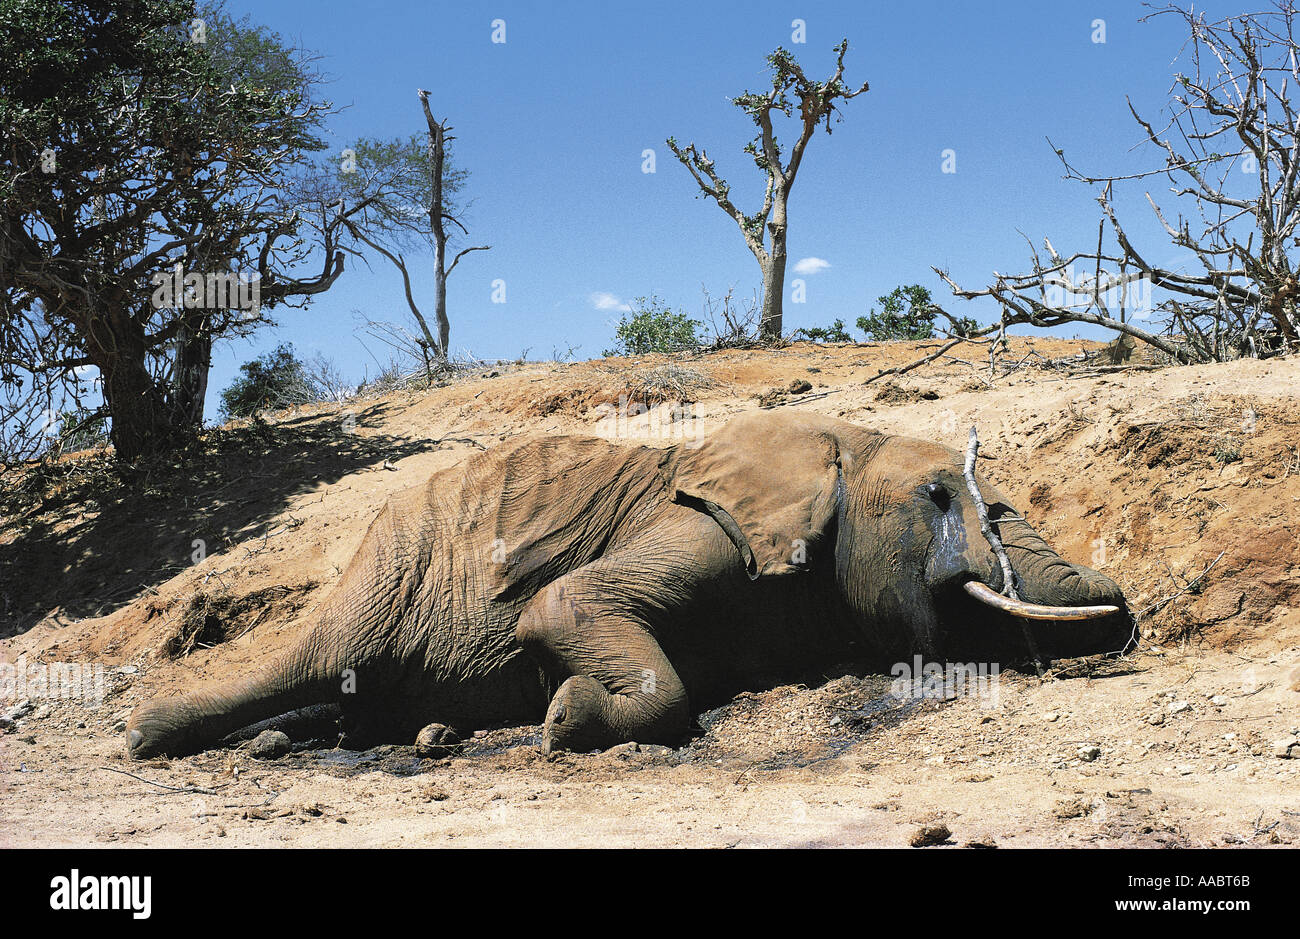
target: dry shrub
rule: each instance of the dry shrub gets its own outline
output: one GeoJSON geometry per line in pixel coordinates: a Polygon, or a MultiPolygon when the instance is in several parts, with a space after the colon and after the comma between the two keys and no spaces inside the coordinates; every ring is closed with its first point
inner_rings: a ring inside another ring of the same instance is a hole
{"type": "Polygon", "coordinates": [[[626,396],[629,403],[641,403],[648,407],[667,402],[693,403],[699,391],[717,385],[714,380],[696,369],[677,363],[668,363],[635,375],[629,380],[626,389],[626,396]]]}

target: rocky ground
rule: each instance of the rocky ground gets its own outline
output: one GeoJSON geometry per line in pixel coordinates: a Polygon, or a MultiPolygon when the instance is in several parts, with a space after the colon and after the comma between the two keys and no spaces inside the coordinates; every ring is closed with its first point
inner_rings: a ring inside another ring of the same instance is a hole
{"type": "Polygon", "coordinates": [[[698,357],[496,366],[441,388],[280,415],[211,434],[201,461],[193,453],[124,486],[93,453],[65,459],[56,470],[9,477],[0,486],[0,661],[76,665],[89,685],[102,674],[103,702],[29,685],[0,700],[0,845],[400,845],[755,846],[766,845],[1105,846],[1293,845],[1300,842],[1300,419],[1296,419],[1300,360],[1099,372],[1082,359],[1090,343],[1020,339],[995,376],[971,353],[873,382],[874,375],[931,351],[925,344],[796,346],[698,357]],[[844,663],[804,685],[756,691],[704,715],[682,748],[624,746],[603,754],[539,755],[536,726],[485,729],[437,759],[419,759],[410,746],[342,751],[328,715],[310,714],[282,724],[294,742],[288,752],[258,751],[251,741],[179,760],[132,763],[124,758],[121,724],[137,700],[239,672],[293,642],[339,575],[382,499],[443,467],[518,434],[585,432],[661,447],[710,430],[735,412],[762,406],[804,408],[961,447],[970,424],[979,425],[988,473],[1065,556],[1103,569],[1126,588],[1143,636],[1137,651],[1117,661],[1065,663],[1045,676],[1006,671],[980,685],[917,697],[844,663]],[[619,401],[689,400],[685,420],[661,405],[633,418],[612,416],[619,401]]]}

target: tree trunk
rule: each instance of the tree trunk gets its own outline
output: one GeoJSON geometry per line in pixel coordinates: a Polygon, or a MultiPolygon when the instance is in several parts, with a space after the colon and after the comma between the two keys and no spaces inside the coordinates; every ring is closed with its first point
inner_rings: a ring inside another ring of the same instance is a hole
{"type": "Polygon", "coordinates": [[[439,346],[435,353],[444,363],[449,357],[449,321],[446,308],[446,248],[448,240],[444,224],[444,204],[443,175],[445,163],[446,127],[434,118],[429,107],[426,92],[420,91],[419,95],[426,118],[428,130],[428,148],[430,157],[431,191],[429,210],[430,227],[434,240],[435,317],[437,325],[439,346]]]}
{"type": "MultiPolygon", "coordinates": [[[[761,336],[765,339],[779,339],[783,328],[783,301],[786,263],[786,230],[783,222],[774,221],[768,225],[771,236],[771,247],[763,267],[763,292],[760,323],[761,336]]],[[[784,211],[779,211],[780,216],[784,215],[784,211]]]]}
{"type": "Polygon", "coordinates": [[[91,357],[101,374],[103,395],[111,418],[110,439],[119,460],[130,462],[173,446],[179,434],[168,402],[147,368],[147,353],[144,329],[124,305],[103,311],[93,311],[87,320],[91,357]]]}
{"type": "Polygon", "coordinates": [[[445,270],[446,238],[438,236],[435,240],[434,255],[434,309],[438,335],[437,355],[445,361],[449,356],[449,333],[450,329],[446,298],[446,283],[447,279],[445,270]]]}
{"type": "Polygon", "coordinates": [[[145,366],[143,355],[119,355],[100,365],[104,395],[111,417],[110,438],[119,460],[132,462],[141,457],[158,452],[170,446],[176,436],[164,399],[145,366]]]}
{"type": "Polygon", "coordinates": [[[177,336],[176,358],[173,376],[172,403],[172,415],[178,429],[197,429],[202,426],[207,386],[211,360],[211,337],[204,332],[194,335],[187,327],[182,327],[177,336]]]}

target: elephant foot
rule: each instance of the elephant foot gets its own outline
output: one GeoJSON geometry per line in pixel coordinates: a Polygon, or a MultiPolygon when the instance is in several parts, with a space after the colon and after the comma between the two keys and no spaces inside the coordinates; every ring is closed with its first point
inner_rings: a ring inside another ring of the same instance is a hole
{"type": "Polygon", "coordinates": [[[605,718],[605,707],[609,694],[600,683],[584,675],[574,675],[567,679],[559,688],[549,706],[543,727],[541,749],[545,756],[559,750],[584,751],[604,748],[623,741],[609,728],[605,718]]]}
{"type": "Polygon", "coordinates": [[[446,757],[451,755],[456,744],[460,743],[460,737],[454,729],[446,725],[438,723],[431,723],[420,730],[416,738],[414,746],[416,756],[421,758],[436,759],[446,757]]]}

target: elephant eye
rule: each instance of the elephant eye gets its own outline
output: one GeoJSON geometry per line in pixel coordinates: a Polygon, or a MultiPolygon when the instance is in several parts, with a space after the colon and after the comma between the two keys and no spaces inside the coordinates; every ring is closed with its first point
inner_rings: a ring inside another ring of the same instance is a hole
{"type": "Polygon", "coordinates": [[[941,511],[947,511],[950,505],[950,495],[946,487],[938,483],[930,483],[924,487],[927,495],[941,511]]]}

